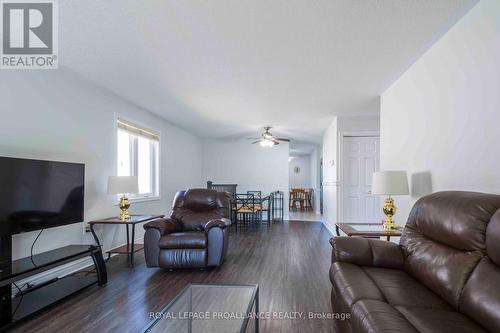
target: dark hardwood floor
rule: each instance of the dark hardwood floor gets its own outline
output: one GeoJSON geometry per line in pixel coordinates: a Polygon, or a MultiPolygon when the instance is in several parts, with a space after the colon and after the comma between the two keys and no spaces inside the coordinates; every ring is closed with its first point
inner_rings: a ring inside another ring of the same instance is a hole
{"type": "MultiPolygon", "coordinates": [[[[143,252],[138,252],[134,268],[128,267],[124,256],[113,257],[107,264],[109,281],[106,287],[99,288],[95,286],[86,290],[15,328],[15,332],[92,332],[96,333],[109,332],[139,332],[150,321],[149,312],[161,310],[184,287],[190,282],[211,283],[256,283],[260,285],[260,310],[272,312],[302,311],[306,317],[309,311],[331,313],[330,298],[331,286],[328,277],[330,262],[331,248],[328,242],[330,235],[320,222],[284,222],[260,229],[244,229],[231,232],[228,254],[222,267],[203,271],[195,270],[170,272],[159,269],[149,269],[145,266],[143,252]]],[[[331,320],[289,319],[262,319],[260,325],[262,332],[333,332],[331,320]]]]}

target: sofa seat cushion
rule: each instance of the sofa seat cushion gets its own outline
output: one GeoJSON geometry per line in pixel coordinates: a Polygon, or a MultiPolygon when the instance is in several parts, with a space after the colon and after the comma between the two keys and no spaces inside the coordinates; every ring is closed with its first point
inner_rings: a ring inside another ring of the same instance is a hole
{"type": "Polygon", "coordinates": [[[427,333],[439,332],[442,333],[487,333],[483,328],[461,313],[453,311],[433,309],[429,308],[397,306],[396,309],[410,322],[412,326],[416,328],[418,332],[427,333]]]}
{"type": "Polygon", "coordinates": [[[338,297],[341,297],[344,304],[349,307],[359,300],[364,299],[379,300],[387,303],[393,306],[402,306],[421,307],[448,310],[452,308],[442,299],[410,276],[405,272],[401,270],[372,267],[361,267],[353,264],[341,262],[334,262],[330,269],[330,279],[338,297]]]}
{"type": "Polygon", "coordinates": [[[405,271],[392,269],[371,267],[363,267],[364,272],[371,278],[384,297],[387,303],[393,306],[402,306],[421,307],[446,310],[451,310],[451,307],[445,301],[408,274],[405,271]]]}
{"type": "Polygon", "coordinates": [[[456,311],[441,298],[405,272],[401,270],[372,267],[361,267],[348,263],[334,262],[330,270],[330,279],[333,285],[333,294],[338,299],[331,302],[351,309],[351,324],[354,332],[448,332],[452,333],[461,332],[485,332],[483,328],[464,315],[456,311]]]}
{"type": "Polygon", "coordinates": [[[356,302],[351,309],[351,320],[352,332],[394,333],[418,333],[419,331],[397,310],[386,302],[374,300],[361,300],[356,302]]]}
{"type": "Polygon", "coordinates": [[[159,245],[160,249],[197,249],[195,248],[204,249],[207,247],[207,238],[204,232],[179,232],[165,235],[160,238],[159,245]]]}
{"type": "Polygon", "coordinates": [[[370,277],[366,274],[362,268],[353,264],[342,262],[334,262],[330,269],[330,278],[336,295],[341,298],[343,304],[349,308],[357,301],[363,299],[369,299],[385,301],[385,298],[370,277]]]}

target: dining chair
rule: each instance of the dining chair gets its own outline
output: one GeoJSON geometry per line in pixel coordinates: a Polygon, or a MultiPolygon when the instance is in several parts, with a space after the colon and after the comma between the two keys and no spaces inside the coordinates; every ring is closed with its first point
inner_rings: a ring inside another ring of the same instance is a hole
{"type": "Polygon", "coordinates": [[[268,218],[268,222],[270,218],[269,213],[270,212],[269,197],[262,198],[262,191],[247,191],[247,194],[252,194],[255,196],[256,206],[256,210],[258,210],[257,214],[259,214],[259,222],[262,223],[262,214],[267,211],[268,218]]]}
{"type": "Polygon", "coordinates": [[[305,210],[312,211],[313,209],[313,197],[314,189],[310,188],[306,191],[305,190],[304,208],[305,210]]]}
{"type": "Polygon", "coordinates": [[[290,209],[292,210],[296,210],[297,208],[297,204],[298,202],[301,211],[305,210],[304,209],[305,193],[304,189],[294,188],[292,188],[290,194],[290,209]]]}
{"type": "Polygon", "coordinates": [[[258,220],[261,224],[262,216],[259,201],[254,194],[250,193],[244,193],[242,194],[235,194],[235,198],[233,208],[235,216],[236,226],[240,223],[249,224],[255,224],[258,220]]]}

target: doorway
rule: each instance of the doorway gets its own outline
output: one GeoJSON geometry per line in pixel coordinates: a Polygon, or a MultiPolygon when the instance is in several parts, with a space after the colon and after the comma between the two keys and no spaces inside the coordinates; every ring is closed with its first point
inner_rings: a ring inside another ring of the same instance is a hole
{"type": "Polygon", "coordinates": [[[345,223],[377,223],[380,219],[380,214],[379,197],[371,195],[372,179],[372,174],[380,169],[380,140],[379,136],[342,136],[341,155],[341,201],[340,220],[345,223]]]}
{"type": "Polygon", "coordinates": [[[302,221],[311,221],[318,222],[322,220],[320,213],[319,215],[321,197],[320,174],[320,160],[318,148],[314,147],[309,151],[299,154],[296,152],[289,156],[289,220],[302,221]]]}

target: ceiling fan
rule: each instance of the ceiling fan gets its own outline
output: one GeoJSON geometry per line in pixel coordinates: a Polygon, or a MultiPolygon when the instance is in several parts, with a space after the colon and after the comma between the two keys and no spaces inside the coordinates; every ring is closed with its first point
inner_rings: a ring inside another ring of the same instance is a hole
{"type": "Polygon", "coordinates": [[[274,136],[270,133],[270,129],[273,127],[268,126],[264,128],[264,132],[262,133],[260,138],[247,138],[250,140],[257,140],[251,143],[254,144],[258,143],[263,147],[271,147],[275,145],[278,145],[280,141],[285,142],[290,142],[290,139],[284,138],[278,138],[274,136]]]}

